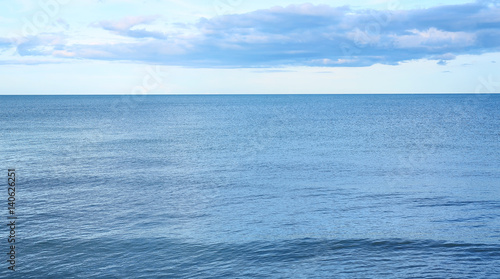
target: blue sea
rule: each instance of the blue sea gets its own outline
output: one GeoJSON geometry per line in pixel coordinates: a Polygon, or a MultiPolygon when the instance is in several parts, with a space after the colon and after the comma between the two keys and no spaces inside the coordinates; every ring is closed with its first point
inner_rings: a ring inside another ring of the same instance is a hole
{"type": "Polygon", "coordinates": [[[1,278],[500,278],[500,95],[467,94],[463,95],[221,95],[199,96],[0,96],[0,166],[4,176],[0,194],[0,218],[7,224],[7,168],[16,169],[16,272],[8,270],[8,226],[0,227],[1,278]]]}

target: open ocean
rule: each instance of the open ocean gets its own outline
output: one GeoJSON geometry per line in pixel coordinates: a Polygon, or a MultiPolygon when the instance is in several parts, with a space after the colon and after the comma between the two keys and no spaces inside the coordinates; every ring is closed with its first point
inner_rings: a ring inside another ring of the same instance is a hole
{"type": "Polygon", "coordinates": [[[494,278],[500,278],[500,95],[293,95],[187,96],[0,96],[0,164],[3,175],[0,194],[0,218],[7,224],[7,169],[16,168],[16,272],[8,271],[8,226],[0,227],[1,278],[494,278]]]}

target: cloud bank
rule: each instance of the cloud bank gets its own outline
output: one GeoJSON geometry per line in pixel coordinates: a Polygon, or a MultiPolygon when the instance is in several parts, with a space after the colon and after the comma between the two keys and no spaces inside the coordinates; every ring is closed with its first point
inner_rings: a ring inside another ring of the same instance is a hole
{"type": "Polygon", "coordinates": [[[480,1],[468,4],[440,6],[427,9],[405,10],[354,10],[348,7],[336,7],[306,4],[272,8],[243,14],[226,15],[208,19],[203,17],[194,25],[179,24],[161,31],[149,28],[152,23],[162,21],[160,16],[127,17],[117,21],[103,21],[91,24],[91,28],[96,28],[120,37],[124,41],[86,44],[71,44],[66,42],[69,33],[45,34],[27,38],[17,45],[18,53],[23,56],[44,56],[67,58],[144,62],[188,67],[227,68],[240,68],[291,66],[355,67],[382,64],[394,65],[416,59],[431,59],[443,66],[458,55],[487,53],[500,51],[500,8],[497,1],[480,1]]]}

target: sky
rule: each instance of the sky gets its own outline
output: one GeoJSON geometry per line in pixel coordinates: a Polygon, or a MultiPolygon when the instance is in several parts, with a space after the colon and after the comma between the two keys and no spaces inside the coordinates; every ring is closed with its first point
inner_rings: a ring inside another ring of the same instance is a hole
{"type": "Polygon", "coordinates": [[[0,0],[0,94],[325,94],[350,93],[500,93],[500,1],[483,0],[475,1],[460,0],[424,1],[390,0],[318,1],[278,0],[48,0],[0,0]]]}

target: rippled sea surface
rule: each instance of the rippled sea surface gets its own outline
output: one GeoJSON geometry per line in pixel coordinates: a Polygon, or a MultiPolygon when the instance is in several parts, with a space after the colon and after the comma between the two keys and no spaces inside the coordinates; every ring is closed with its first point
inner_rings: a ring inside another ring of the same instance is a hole
{"type": "Polygon", "coordinates": [[[16,273],[7,271],[7,226],[2,227],[0,278],[11,278],[499,278],[500,270],[500,95],[265,95],[251,96],[0,96],[0,165],[4,173],[0,219],[7,220],[7,168],[15,168],[17,177],[16,273]]]}

